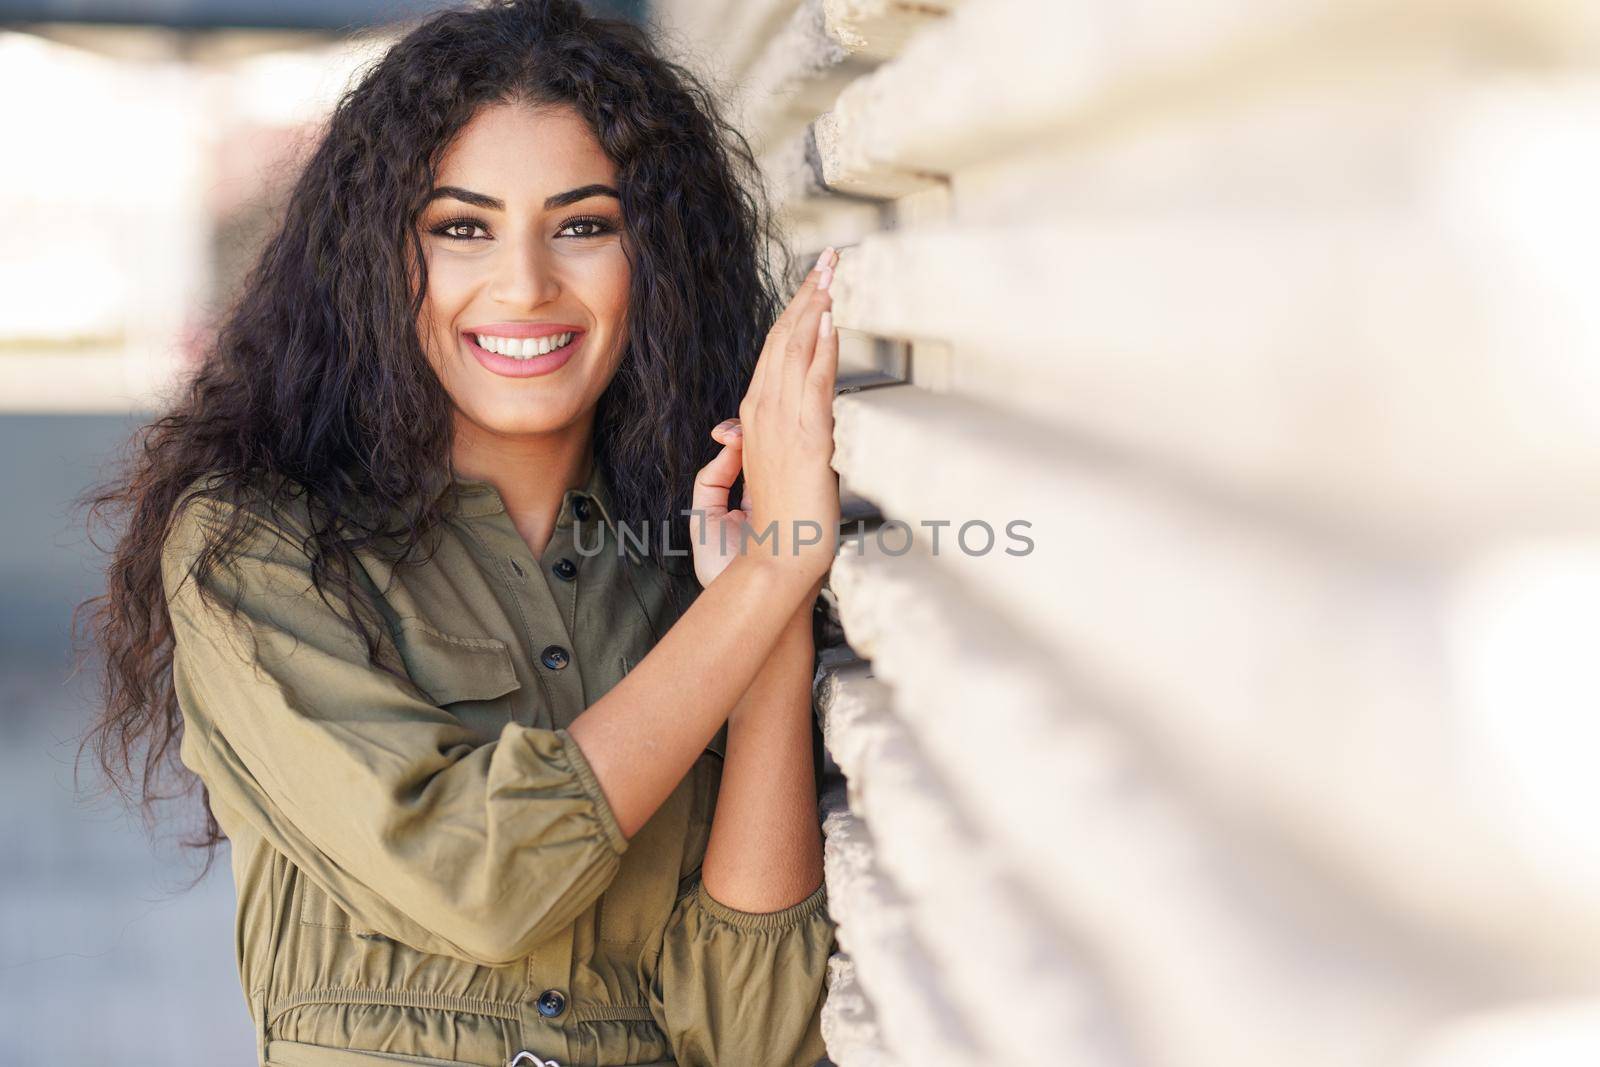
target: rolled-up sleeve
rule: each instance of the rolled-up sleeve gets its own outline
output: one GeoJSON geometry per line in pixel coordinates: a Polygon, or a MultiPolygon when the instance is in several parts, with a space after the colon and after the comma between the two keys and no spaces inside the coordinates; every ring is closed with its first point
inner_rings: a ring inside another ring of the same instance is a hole
{"type": "Polygon", "coordinates": [[[776,1067],[812,1067],[827,1054],[819,1031],[828,959],[834,947],[835,927],[827,911],[825,883],[803,900],[778,912],[755,913],[736,910],[710,896],[697,876],[692,889],[680,896],[664,928],[659,956],[648,969],[646,988],[652,1014],[667,1037],[679,1067],[731,1067],[756,1063],[776,1067]]]}
{"type": "Polygon", "coordinates": [[[176,518],[163,547],[162,569],[174,636],[173,681],[185,725],[179,756],[233,818],[243,819],[317,883],[360,924],[419,949],[493,966],[513,962],[568,925],[611,883],[628,843],[586,759],[568,732],[507,723],[496,740],[482,744],[406,677],[369,664],[366,645],[312,587],[310,563],[296,538],[253,514],[240,554],[204,580],[223,605],[236,604],[235,615],[202,600],[190,567],[207,536],[233,506],[205,498],[191,503],[176,518]]]}

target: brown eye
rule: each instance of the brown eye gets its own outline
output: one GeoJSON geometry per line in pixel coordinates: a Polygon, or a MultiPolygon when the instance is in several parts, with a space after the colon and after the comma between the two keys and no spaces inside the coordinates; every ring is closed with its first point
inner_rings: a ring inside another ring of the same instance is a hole
{"type": "Polygon", "coordinates": [[[562,228],[563,232],[571,231],[575,228],[586,228],[582,232],[572,233],[571,236],[583,238],[602,236],[613,231],[615,227],[608,220],[597,217],[588,217],[568,221],[562,228]]]}
{"type": "Polygon", "coordinates": [[[442,223],[434,227],[430,232],[435,235],[458,240],[468,240],[475,239],[471,231],[483,228],[479,222],[467,219],[454,219],[442,223]]]}

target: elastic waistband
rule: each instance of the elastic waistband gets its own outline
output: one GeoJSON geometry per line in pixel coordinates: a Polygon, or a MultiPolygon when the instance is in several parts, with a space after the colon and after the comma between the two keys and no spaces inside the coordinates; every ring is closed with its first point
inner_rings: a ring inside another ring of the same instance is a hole
{"type": "MultiPolygon", "coordinates": [[[[267,1042],[262,1067],[393,1067],[397,1064],[409,1064],[415,1067],[505,1067],[501,1064],[488,1065],[471,1064],[460,1061],[382,1052],[343,1049],[278,1039],[267,1042]]],[[[677,1067],[676,1060],[661,1060],[629,1067],[677,1067]]]]}

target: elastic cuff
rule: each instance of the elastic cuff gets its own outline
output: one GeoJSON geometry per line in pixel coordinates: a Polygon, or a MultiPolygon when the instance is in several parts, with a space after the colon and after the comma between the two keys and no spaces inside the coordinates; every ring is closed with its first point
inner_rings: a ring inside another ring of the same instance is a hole
{"type": "Polygon", "coordinates": [[[799,925],[819,911],[825,912],[827,895],[825,881],[805,899],[781,910],[770,912],[750,912],[736,909],[712,897],[701,880],[697,885],[697,903],[706,914],[736,927],[753,930],[770,930],[799,925]]]}
{"type": "Polygon", "coordinates": [[[624,835],[600,784],[580,746],[565,728],[557,727],[554,732],[559,738],[580,783],[592,801],[609,843],[616,853],[622,854],[628,846],[628,838],[624,835]]]}

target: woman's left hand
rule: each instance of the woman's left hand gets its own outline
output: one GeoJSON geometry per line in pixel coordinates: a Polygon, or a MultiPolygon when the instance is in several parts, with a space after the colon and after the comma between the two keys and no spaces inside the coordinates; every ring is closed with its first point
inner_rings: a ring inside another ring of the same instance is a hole
{"type": "Polygon", "coordinates": [[[742,533],[749,516],[743,502],[739,508],[730,508],[730,489],[742,470],[742,427],[738,418],[730,418],[711,429],[711,437],[724,447],[695,477],[692,495],[692,513],[689,526],[695,572],[702,588],[707,587],[739,553],[742,533]]]}
{"type": "MultiPolygon", "coordinates": [[[[696,574],[703,588],[709,585],[739,553],[742,533],[749,517],[748,500],[741,501],[740,508],[729,508],[732,483],[742,471],[742,428],[739,418],[730,418],[711,430],[712,438],[723,445],[722,451],[698,473],[693,487],[693,507],[697,512],[690,517],[690,534],[696,574]]],[[[808,617],[813,603],[825,582],[826,574],[815,582],[801,610],[808,617]]]]}

